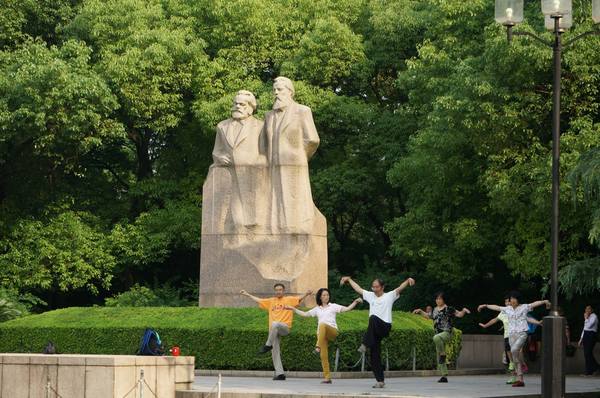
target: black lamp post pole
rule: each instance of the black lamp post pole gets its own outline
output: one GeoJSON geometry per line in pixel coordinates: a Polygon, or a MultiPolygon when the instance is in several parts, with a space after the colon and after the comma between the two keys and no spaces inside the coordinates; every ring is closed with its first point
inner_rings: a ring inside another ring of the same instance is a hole
{"type": "Polygon", "coordinates": [[[554,22],[555,28],[554,32],[555,38],[553,48],[554,75],[553,82],[553,111],[552,134],[553,143],[552,154],[552,226],[551,230],[552,238],[552,262],[551,287],[552,315],[558,315],[557,307],[558,303],[557,283],[558,279],[559,214],[560,176],[560,118],[561,84],[561,64],[562,48],[561,33],[559,25],[560,18],[555,17],[554,22]]]}
{"type": "Polygon", "coordinates": [[[551,261],[552,266],[551,275],[551,299],[552,305],[550,314],[543,321],[543,352],[542,375],[542,398],[563,398],[565,393],[565,319],[558,313],[558,272],[559,238],[560,227],[559,218],[560,174],[560,108],[561,86],[561,63],[562,47],[560,23],[560,16],[552,16],[554,23],[553,60],[554,66],[553,86],[552,149],[552,186],[551,261]]]}
{"type": "Polygon", "coordinates": [[[600,30],[597,29],[585,32],[564,43],[562,41],[562,30],[560,26],[561,15],[551,15],[554,23],[554,41],[550,42],[533,33],[525,31],[513,31],[514,23],[506,23],[508,43],[512,42],[513,36],[528,36],[553,49],[553,82],[552,149],[552,205],[551,228],[551,300],[552,304],[550,314],[543,319],[542,398],[563,398],[565,394],[566,321],[558,312],[558,282],[559,238],[560,227],[559,218],[560,176],[560,109],[561,87],[561,60],[563,49],[569,49],[573,43],[585,37],[593,35],[600,35],[600,30]]]}

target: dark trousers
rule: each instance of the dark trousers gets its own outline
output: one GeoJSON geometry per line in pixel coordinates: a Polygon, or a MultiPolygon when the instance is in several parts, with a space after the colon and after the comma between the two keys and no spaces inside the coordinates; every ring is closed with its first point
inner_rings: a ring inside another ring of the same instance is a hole
{"type": "Polygon", "coordinates": [[[363,337],[363,344],[370,349],[371,361],[372,370],[377,381],[382,383],[384,380],[384,372],[381,357],[381,341],[390,334],[391,324],[385,322],[374,315],[369,317],[369,322],[367,331],[363,337]]]}
{"type": "Polygon", "coordinates": [[[593,352],[597,339],[597,333],[592,331],[584,331],[583,339],[583,345],[585,361],[585,373],[589,375],[600,369],[600,367],[597,362],[594,356],[593,352]]]}

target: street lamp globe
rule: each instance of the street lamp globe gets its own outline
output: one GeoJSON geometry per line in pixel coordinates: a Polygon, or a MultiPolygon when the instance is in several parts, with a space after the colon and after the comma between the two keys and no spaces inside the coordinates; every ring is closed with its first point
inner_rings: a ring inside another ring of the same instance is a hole
{"type": "MultiPolygon", "coordinates": [[[[565,14],[559,18],[559,28],[561,32],[569,29],[572,25],[572,14],[565,14]]],[[[555,27],[555,22],[554,18],[549,15],[545,15],[545,28],[550,31],[554,31],[555,27]]]]}
{"type": "Polygon", "coordinates": [[[495,5],[495,18],[496,22],[504,25],[511,26],[515,25],[523,21],[523,16],[524,0],[496,0],[495,5]]]}
{"type": "Polygon", "coordinates": [[[592,18],[595,23],[600,23],[600,0],[593,0],[592,3],[592,18]]]}
{"type": "Polygon", "coordinates": [[[562,15],[571,14],[572,10],[572,0],[541,0],[542,12],[545,16],[558,15],[562,15]]]}

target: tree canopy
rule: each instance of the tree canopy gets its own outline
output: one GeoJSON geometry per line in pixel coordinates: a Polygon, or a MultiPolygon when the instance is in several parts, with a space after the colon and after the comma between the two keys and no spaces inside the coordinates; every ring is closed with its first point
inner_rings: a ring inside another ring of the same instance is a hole
{"type": "MultiPolygon", "coordinates": [[[[0,22],[0,285],[43,296],[51,307],[102,302],[104,297],[125,291],[137,283],[180,286],[198,277],[201,212],[201,187],[210,165],[215,123],[228,117],[231,99],[238,89],[250,89],[259,98],[259,118],[271,107],[271,79],[282,74],[296,81],[297,101],[311,106],[322,143],[310,166],[314,200],[328,220],[330,275],[353,274],[368,278],[380,273],[396,281],[409,274],[426,281],[423,295],[443,286],[466,304],[481,299],[498,301],[505,289],[519,287],[535,296],[547,286],[550,269],[551,52],[529,38],[517,38],[509,45],[502,27],[493,22],[493,2],[488,0],[193,0],[89,0],[25,1],[3,0],[0,22]]],[[[600,37],[590,37],[578,43],[564,55],[560,258],[562,286],[566,295],[596,293],[600,287],[600,150],[600,37]]],[[[574,29],[564,35],[570,37],[591,28],[588,0],[574,1],[574,29]]],[[[528,4],[522,29],[543,31],[543,21],[538,4],[528,4]]]]}

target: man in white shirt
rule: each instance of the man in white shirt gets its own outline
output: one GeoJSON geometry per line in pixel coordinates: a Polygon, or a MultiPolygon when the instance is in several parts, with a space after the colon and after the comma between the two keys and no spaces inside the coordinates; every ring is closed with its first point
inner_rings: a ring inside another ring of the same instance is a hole
{"type": "Polygon", "coordinates": [[[579,346],[583,346],[584,350],[585,364],[585,376],[593,375],[596,371],[600,370],[600,366],[596,360],[593,353],[597,339],[598,323],[598,319],[591,305],[585,307],[584,318],[584,327],[579,342],[579,346]]]}
{"type": "Polygon", "coordinates": [[[384,373],[381,358],[381,341],[389,335],[392,325],[392,309],[394,302],[398,299],[400,292],[408,286],[414,286],[415,280],[411,278],[406,279],[400,286],[393,290],[388,292],[384,292],[385,284],[381,279],[375,279],[372,283],[371,292],[364,290],[355,282],[349,276],[341,277],[340,285],[348,284],[370,304],[369,317],[369,324],[366,332],[363,338],[363,343],[358,351],[365,352],[368,347],[371,353],[371,363],[376,382],[373,388],[382,388],[385,386],[384,379],[384,373]]]}

